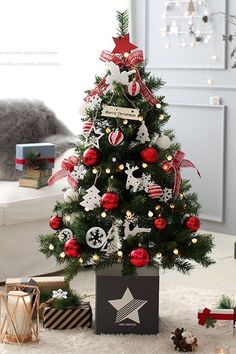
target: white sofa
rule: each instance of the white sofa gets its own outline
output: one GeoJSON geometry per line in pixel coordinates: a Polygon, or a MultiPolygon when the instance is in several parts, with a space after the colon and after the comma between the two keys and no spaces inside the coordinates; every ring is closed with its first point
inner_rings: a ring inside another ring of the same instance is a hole
{"type": "MultiPolygon", "coordinates": [[[[39,244],[37,240],[37,235],[53,231],[49,227],[48,222],[55,204],[57,200],[62,202],[63,198],[62,189],[67,185],[66,177],[51,187],[45,187],[38,190],[36,189],[19,187],[17,182],[0,181],[0,282],[4,282],[7,277],[20,277],[34,275],[39,275],[59,271],[62,267],[56,264],[55,259],[47,259],[44,255],[39,252],[39,244]]],[[[62,159],[72,154],[74,150],[67,150],[56,162],[54,171],[61,167],[60,166],[62,159]]]]}

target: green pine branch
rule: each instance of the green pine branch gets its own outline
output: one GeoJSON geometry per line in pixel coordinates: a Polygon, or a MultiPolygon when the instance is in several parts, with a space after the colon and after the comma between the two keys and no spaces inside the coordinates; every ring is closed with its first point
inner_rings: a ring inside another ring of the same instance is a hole
{"type": "Polygon", "coordinates": [[[117,30],[117,35],[118,37],[122,37],[128,34],[129,22],[129,17],[128,10],[123,11],[125,12],[121,12],[117,11],[117,15],[116,17],[118,25],[117,30]]]}

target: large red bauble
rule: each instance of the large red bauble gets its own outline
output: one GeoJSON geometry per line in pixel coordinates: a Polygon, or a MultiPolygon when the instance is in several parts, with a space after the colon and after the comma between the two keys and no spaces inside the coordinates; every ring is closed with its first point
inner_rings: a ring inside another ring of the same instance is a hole
{"type": "Polygon", "coordinates": [[[80,245],[77,241],[77,240],[73,238],[71,239],[70,239],[65,243],[64,248],[65,255],[71,257],[79,257],[80,255],[81,246],[80,245]]]}
{"type": "Polygon", "coordinates": [[[148,164],[153,164],[157,162],[158,158],[158,153],[155,148],[151,147],[147,147],[141,151],[141,157],[142,161],[148,164]]]}
{"type": "Polygon", "coordinates": [[[158,230],[164,230],[166,228],[167,224],[166,220],[164,220],[166,219],[162,217],[158,217],[154,220],[154,224],[153,222],[155,228],[158,230]]]}
{"type": "Polygon", "coordinates": [[[104,210],[109,211],[115,209],[117,209],[119,207],[120,199],[119,195],[117,193],[113,192],[107,192],[102,196],[101,200],[101,204],[104,209],[104,210]]]}
{"type": "Polygon", "coordinates": [[[101,153],[97,148],[93,147],[92,148],[88,148],[88,149],[84,151],[83,158],[83,163],[87,166],[91,167],[99,165],[99,164],[101,160],[101,153]]]}
{"type": "Polygon", "coordinates": [[[188,217],[184,220],[184,224],[186,228],[187,228],[193,232],[199,231],[198,230],[200,227],[200,223],[199,219],[195,216],[190,216],[188,217]]]}
{"type": "Polygon", "coordinates": [[[142,267],[148,264],[149,260],[149,255],[145,248],[139,247],[141,248],[134,249],[129,255],[129,257],[130,263],[136,267],[142,267]]]}
{"type": "Polygon", "coordinates": [[[50,227],[54,230],[58,230],[62,228],[63,224],[63,219],[61,217],[57,216],[52,216],[49,221],[49,223],[50,227]]]}

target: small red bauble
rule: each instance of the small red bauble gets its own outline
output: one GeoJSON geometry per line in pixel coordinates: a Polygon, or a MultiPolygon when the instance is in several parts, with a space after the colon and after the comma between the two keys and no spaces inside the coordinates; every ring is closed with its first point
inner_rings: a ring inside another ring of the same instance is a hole
{"type": "Polygon", "coordinates": [[[147,147],[141,151],[141,157],[142,161],[148,164],[153,164],[157,162],[158,158],[158,154],[155,148],[151,147],[147,147]]]}
{"type": "Polygon", "coordinates": [[[166,228],[167,224],[166,220],[164,219],[166,218],[161,217],[157,217],[154,221],[154,227],[158,230],[164,230],[166,228]]]}
{"type": "Polygon", "coordinates": [[[77,240],[73,238],[71,239],[70,239],[65,243],[64,248],[65,255],[71,257],[79,257],[80,255],[81,246],[80,245],[77,241],[77,240]]]}
{"type": "Polygon", "coordinates": [[[129,95],[134,96],[138,95],[140,91],[140,86],[138,82],[137,81],[133,81],[129,83],[127,88],[128,90],[129,95]]]}
{"type": "Polygon", "coordinates": [[[184,224],[187,229],[191,230],[191,232],[197,232],[200,227],[200,223],[199,219],[195,216],[191,216],[187,217],[184,221],[184,224]]]}
{"type": "Polygon", "coordinates": [[[62,228],[63,224],[63,219],[61,217],[57,216],[52,216],[49,221],[49,223],[50,227],[54,230],[58,230],[62,228]]]}
{"type": "Polygon", "coordinates": [[[132,251],[131,252],[129,255],[129,259],[130,263],[136,267],[142,267],[148,264],[149,260],[149,255],[145,248],[140,247],[132,251]]]}
{"type": "Polygon", "coordinates": [[[117,129],[114,131],[110,132],[109,137],[108,135],[108,140],[110,144],[116,146],[122,143],[122,142],[124,138],[124,136],[122,132],[117,129]]]}
{"type": "Polygon", "coordinates": [[[93,147],[94,148],[89,148],[86,150],[85,151],[83,155],[83,163],[87,166],[91,167],[99,165],[99,164],[101,160],[101,153],[97,148],[93,147]]]}
{"type": "Polygon", "coordinates": [[[113,192],[107,192],[102,196],[101,200],[101,204],[104,209],[104,210],[109,211],[115,209],[117,209],[119,207],[120,199],[119,195],[117,193],[113,192]]]}

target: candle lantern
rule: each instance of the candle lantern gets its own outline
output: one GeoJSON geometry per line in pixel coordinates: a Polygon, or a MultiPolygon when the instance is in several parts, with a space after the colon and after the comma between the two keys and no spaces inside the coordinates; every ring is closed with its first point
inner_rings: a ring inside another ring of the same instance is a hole
{"type": "Polygon", "coordinates": [[[40,293],[37,286],[13,284],[9,286],[7,291],[0,291],[0,343],[16,343],[20,344],[31,341],[39,341],[39,307],[40,293]]]}

